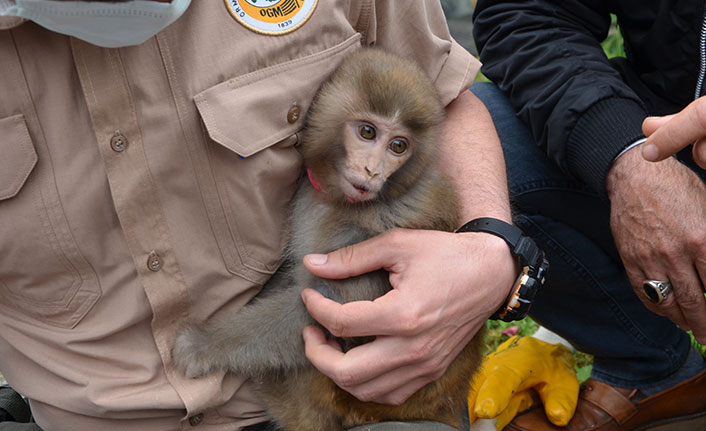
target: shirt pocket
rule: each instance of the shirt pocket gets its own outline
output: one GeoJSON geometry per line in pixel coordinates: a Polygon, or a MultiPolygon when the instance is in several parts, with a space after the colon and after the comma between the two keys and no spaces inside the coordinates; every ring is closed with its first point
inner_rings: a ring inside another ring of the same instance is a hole
{"type": "Polygon", "coordinates": [[[295,147],[298,131],[303,127],[305,115],[319,87],[348,54],[360,47],[358,34],[340,44],[315,54],[244,75],[216,85],[196,95],[194,99],[207,135],[209,157],[215,180],[219,202],[215,207],[223,210],[223,215],[212,214],[211,218],[218,243],[229,271],[259,283],[264,281],[278,268],[286,240],[286,223],[288,203],[294,192],[301,170],[302,160],[295,147]]]}
{"type": "Polygon", "coordinates": [[[38,157],[23,115],[20,114],[0,119],[0,217],[0,305],[4,313],[15,314],[22,320],[28,316],[39,321],[62,328],[72,328],[81,320],[100,297],[100,290],[95,273],[80,253],[71,233],[60,203],[50,163],[38,157]]]}

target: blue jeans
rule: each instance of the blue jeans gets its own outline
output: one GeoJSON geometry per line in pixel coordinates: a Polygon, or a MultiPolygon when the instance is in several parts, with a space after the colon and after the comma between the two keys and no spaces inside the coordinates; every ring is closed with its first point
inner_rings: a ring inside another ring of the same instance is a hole
{"type": "Polygon", "coordinates": [[[507,98],[495,85],[488,83],[475,83],[470,90],[482,100],[490,112],[502,143],[515,224],[534,239],[545,252],[550,263],[550,269],[546,284],[538,293],[529,315],[536,321],[570,341],[578,350],[594,355],[592,377],[615,386],[632,388],[651,384],[666,378],[680,368],[685,361],[690,347],[689,336],[669,320],[654,314],[644,307],[631,288],[612,237],[609,222],[609,203],[560,170],[536,144],[530,132],[517,117],[507,98]]]}

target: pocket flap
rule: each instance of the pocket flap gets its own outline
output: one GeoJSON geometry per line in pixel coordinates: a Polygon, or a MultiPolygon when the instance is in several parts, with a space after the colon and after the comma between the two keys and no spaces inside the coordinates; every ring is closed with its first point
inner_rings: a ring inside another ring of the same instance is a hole
{"type": "Polygon", "coordinates": [[[195,103],[211,139],[243,157],[247,157],[282,140],[298,131],[303,125],[303,119],[319,86],[330,75],[346,56],[359,47],[360,34],[356,34],[341,44],[315,54],[243,75],[221,83],[198,94],[194,98],[195,103]],[[297,118],[293,118],[289,112],[298,108],[297,118]]]}
{"type": "Polygon", "coordinates": [[[14,197],[22,187],[32,171],[37,162],[38,158],[22,113],[6,118],[0,119],[0,201],[14,197]]]}

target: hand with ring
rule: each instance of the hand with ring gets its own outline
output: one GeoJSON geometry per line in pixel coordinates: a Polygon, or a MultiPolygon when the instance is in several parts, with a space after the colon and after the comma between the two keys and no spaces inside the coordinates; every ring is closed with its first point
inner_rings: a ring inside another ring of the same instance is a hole
{"type": "Polygon", "coordinates": [[[646,307],[657,314],[667,317],[684,330],[691,330],[699,343],[706,343],[706,300],[702,286],[706,280],[706,187],[697,174],[674,158],[668,158],[658,163],[647,162],[642,156],[639,147],[629,150],[615,161],[606,178],[606,190],[611,203],[611,229],[629,280],[636,294],[646,307]]]}

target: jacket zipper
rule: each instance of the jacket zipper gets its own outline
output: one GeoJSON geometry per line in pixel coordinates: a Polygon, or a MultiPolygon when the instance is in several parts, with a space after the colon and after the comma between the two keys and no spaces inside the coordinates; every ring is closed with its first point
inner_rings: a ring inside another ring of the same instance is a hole
{"type": "Polygon", "coordinates": [[[695,94],[695,99],[697,99],[701,96],[704,80],[706,76],[706,11],[705,9],[701,30],[699,47],[700,63],[700,70],[697,82],[695,94]]]}

